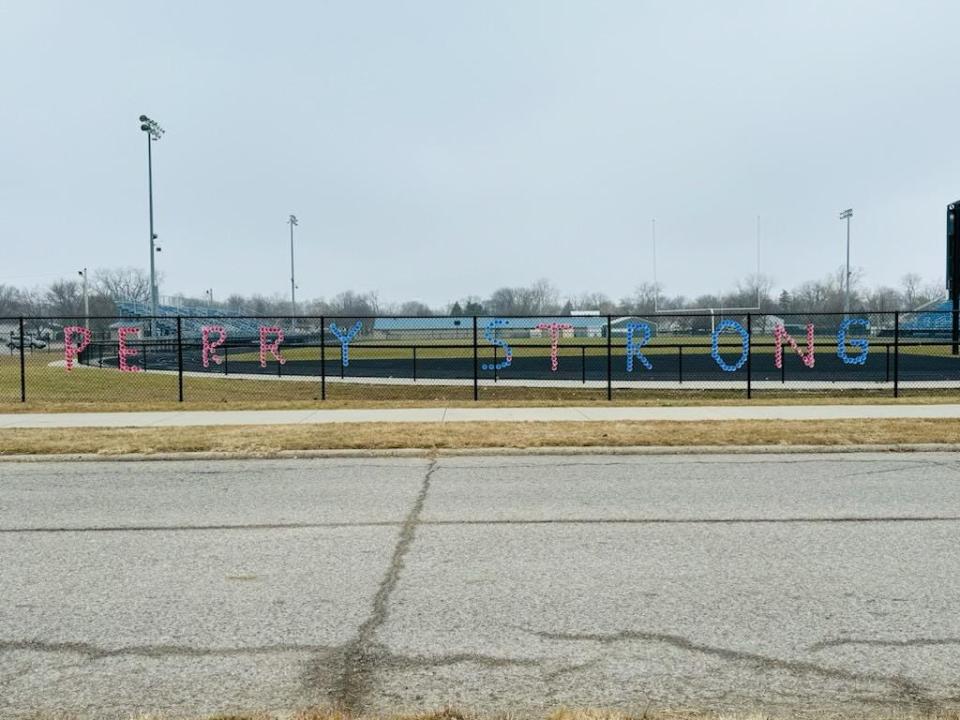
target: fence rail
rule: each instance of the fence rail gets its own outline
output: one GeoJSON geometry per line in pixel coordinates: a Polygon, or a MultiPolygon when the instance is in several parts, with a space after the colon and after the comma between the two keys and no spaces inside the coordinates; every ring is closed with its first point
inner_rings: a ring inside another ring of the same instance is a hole
{"type": "Polygon", "coordinates": [[[0,355],[0,404],[219,402],[360,401],[537,400],[597,401],[697,394],[758,396],[796,393],[881,394],[960,392],[960,343],[952,331],[955,312],[812,313],[620,316],[306,317],[201,316],[115,317],[0,317],[0,337],[9,351],[0,355]]]}

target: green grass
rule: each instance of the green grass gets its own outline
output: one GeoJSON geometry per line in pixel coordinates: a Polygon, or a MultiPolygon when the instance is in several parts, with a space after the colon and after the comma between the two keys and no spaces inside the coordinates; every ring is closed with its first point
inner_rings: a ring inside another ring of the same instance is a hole
{"type": "MultiPolygon", "coordinates": [[[[61,367],[49,367],[49,363],[60,358],[57,352],[35,352],[26,356],[27,403],[20,403],[19,356],[0,355],[0,412],[214,409],[264,409],[336,407],[407,407],[473,405],[473,391],[471,385],[447,386],[404,383],[386,384],[327,383],[327,398],[322,402],[319,378],[277,382],[269,380],[184,376],[184,403],[179,404],[177,378],[174,374],[148,373],[122,373],[116,370],[79,367],[69,374],[61,367]]],[[[541,406],[607,404],[605,389],[574,387],[507,387],[501,386],[481,386],[480,401],[491,406],[541,406]]],[[[612,405],[662,405],[741,404],[747,402],[742,388],[721,388],[716,390],[645,388],[614,390],[612,405]]],[[[752,404],[804,404],[850,402],[894,402],[885,390],[838,390],[827,388],[819,391],[769,390],[755,392],[752,404]]],[[[960,392],[937,390],[902,390],[903,402],[960,402],[960,392]]],[[[519,347],[518,352],[535,350],[519,347]]]]}

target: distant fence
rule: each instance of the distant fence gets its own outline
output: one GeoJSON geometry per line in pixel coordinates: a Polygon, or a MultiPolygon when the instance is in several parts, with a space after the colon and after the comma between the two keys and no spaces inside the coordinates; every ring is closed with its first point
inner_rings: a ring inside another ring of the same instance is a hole
{"type": "Polygon", "coordinates": [[[955,333],[955,311],[933,312],[740,314],[660,314],[645,316],[278,317],[218,316],[98,317],[0,317],[0,339],[8,349],[0,357],[0,403],[67,404],[193,402],[389,401],[538,400],[600,401],[699,395],[856,394],[930,393],[960,389],[960,351],[955,333]]]}

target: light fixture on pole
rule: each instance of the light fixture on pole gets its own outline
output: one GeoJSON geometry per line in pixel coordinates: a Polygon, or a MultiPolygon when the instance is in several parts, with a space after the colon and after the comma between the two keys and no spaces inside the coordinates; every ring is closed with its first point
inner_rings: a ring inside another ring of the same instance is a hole
{"type": "Polygon", "coordinates": [[[157,122],[142,114],[139,118],[141,124],[140,129],[146,133],[148,144],[148,185],[149,207],[149,237],[150,259],[151,323],[151,336],[156,336],[156,320],[158,300],[158,289],[156,280],[155,261],[154,254],[160,249],[154,245],[157,236],[154,231],[153,196],[152,185],[152,143],[160,139],[165,131],[157,122]]]}
{"type": "Polygon", "coordinates": [[[850,310],[850,281],[851,277],[850,262],[850,221],[853,215],[853,208],[848,208],[840,213],[839,219],[846,220],[846,259],[844,285],[844,315],[848,314],[850,310]]]}
{"type": "Polygon", "coordinates": [[[77,273],[83,278],[82,285],[82,293],[84,306],[85,326],[89,331],[90,322],[89,324],[89,310],[88,287],[88,282],[87,278],[88,274],[87,267],[77,273]]]}
{"type": "Polygon", "coordinates": [[[298,225],[298,220],[295,215],[290,214],[287,222],[290,227],[290,254],[291,276],[290,280],[291,288],[291,329],[296,329],[296,310],[295,289],[296,291],[295,276],[294,247],[294,227],[298,225]]]}

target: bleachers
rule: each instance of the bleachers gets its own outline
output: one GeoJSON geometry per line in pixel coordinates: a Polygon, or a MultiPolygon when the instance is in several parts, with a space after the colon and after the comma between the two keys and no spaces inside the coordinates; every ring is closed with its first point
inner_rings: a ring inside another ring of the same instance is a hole
{"type": "Polygon", "coordinates": [[[900,321],[900,328],[902,333],[917,336],[941,336],[951,334],[952,304],[950,300],[946,299],[919,309],[915,312],[903,314],[900,321]]]}
{"type": "MultiPolygon", "coordinates": [[[[203,326],[213,324],[222,325],[228,332],[232,340],[257,338],[259,334],[259,324],[256,320],[235,317],[226,311],[214,308],[190,306],[174,306],[161,304],[157,306],[157,317],[156,324],[158,336],[175,336],[177,331],[176,317],[180,317],[183,336],[187,338],[199,338],[203,326]]],[[[124,317],[144,319],[152,316],[151,307],[146,303],[122,301],[117,303],[119,313],[124,317]]]]}

